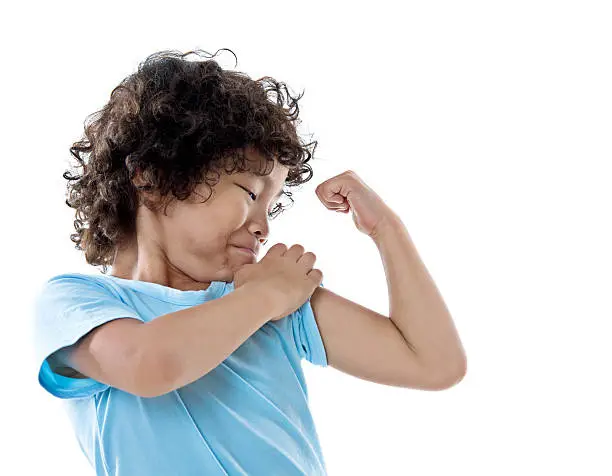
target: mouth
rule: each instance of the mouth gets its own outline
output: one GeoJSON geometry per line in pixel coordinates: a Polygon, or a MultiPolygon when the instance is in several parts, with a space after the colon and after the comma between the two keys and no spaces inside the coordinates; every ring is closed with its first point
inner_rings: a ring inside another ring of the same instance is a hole
{"type": "Polygon", "coordinates": [[[256,258],[254,251],[249,248],[234,246],[237,249],[246,254],[250,254],[252,257],[256,258]]]}

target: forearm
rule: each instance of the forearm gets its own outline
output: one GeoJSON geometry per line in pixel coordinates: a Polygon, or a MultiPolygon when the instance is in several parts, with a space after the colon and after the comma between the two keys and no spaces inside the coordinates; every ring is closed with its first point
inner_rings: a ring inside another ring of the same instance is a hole
{"type": "Polygon", "coordinates": [[[372,238],[380,252],[386,276],[390,302],[390,318],[402,334],[408,345],[423,363],[433,369],[460,375],[465,372],[466,358],[464,350],[450,314],[432,278],[421,260],[404,224],[397,215],[391,215],[376,231],[372,238]]]}
{"type": "Polygon", "coordinates": [[[191,383],[204,375],[217,366],[231,354],[255,332],[273,317],[269,311],[271,308],[265,294],[260,292],[255,286],[246,284],[219,298],[185,309],[160,316],[147,323],[143,338],[145,349],[142,354],[149,355],[149,372],[156,373],[159,378],[156,393],[161,395],[191,383]]]}

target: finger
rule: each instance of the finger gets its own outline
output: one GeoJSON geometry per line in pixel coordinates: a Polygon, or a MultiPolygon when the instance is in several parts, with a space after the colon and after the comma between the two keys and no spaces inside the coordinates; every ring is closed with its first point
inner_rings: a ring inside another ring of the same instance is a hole
{"type": "Polygon", "coordinates": [[[313,266],[316,260],[316,256],[314,253],[310,252],[306,252],[299,258],[297,262],[304,265],[307,269],[312,269],[313,266]]]}
{"type": "Polygon", "coordinates": [[[276,243],[267,250],[266,256],[280,256],[284,254],[287,249],[287,247],[284,243],[280,242],[276,243]]]}
{"type": "Polygon", "coordinates": [[[296,262],[297,262],[299,258],[303,255],[305,250],[303,246],[299,244],[295,244],[289,248],[284,254],[284,256],[293,258],[296,262]]]}

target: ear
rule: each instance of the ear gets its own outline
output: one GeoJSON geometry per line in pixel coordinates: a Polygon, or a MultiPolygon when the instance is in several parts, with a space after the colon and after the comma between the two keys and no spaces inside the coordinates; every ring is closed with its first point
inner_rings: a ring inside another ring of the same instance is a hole
{"type": "Polygon", "coordinates": [[[137,168],[135,171],[131,181],[136,189],[136,192],[139,198],[139,202],[144,204],[151,208],[155,208],[160,205],[160,196],[158,191],[150,190],[150,183],[140,169],[137,168]]]}
{"type": "Polygon", "coordinates": [[[146,178],[146,174],[141,171],[138,167],[135,171],[131,181],[139,193],[148,196],[146,197],[154,198],[158,197],[158,193],[151,190],[152,186],[150,181],[146,178]]]}
{"type": "Polygon", "coordinates": [[[135,171],[133,176],[131,180],[135,187],[143,192],[142,187],[146,187],[148,185],[146,181],[143,177],[141,170],[138,167],[135,171]]]}

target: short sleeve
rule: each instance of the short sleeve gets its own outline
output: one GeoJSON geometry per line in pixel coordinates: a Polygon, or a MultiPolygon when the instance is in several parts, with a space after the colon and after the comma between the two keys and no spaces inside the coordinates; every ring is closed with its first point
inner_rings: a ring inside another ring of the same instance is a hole
{"type": "MultiPolygon", "coordinates": [[[[294,312],[291,321],[291,327],[297,350],[301,358],[305,359],[315,365],[324,367],[328,365],[327,358],[323,342],[314,315],[309,298],[303,305],[294,312]]],[[[319,286],[324,287],[322,282],[319,286]]]]}
{"type": "Polygon", "coordinates": [[[63,274],[52,278],[46,282],[37,294],[34,307],[33,334],[35,355],[39,382],[42,387],[54,396],[64,399],[87,397],[107,389],[108,385],[90,378],[73,378],[60,375],[52,371],[47,358],[56,351],[75,343],[82,337],[99,325],[118,318],[132,318],[144,321],[136,312],[109,289],[93,277],[82,274],[63,274]]]}

